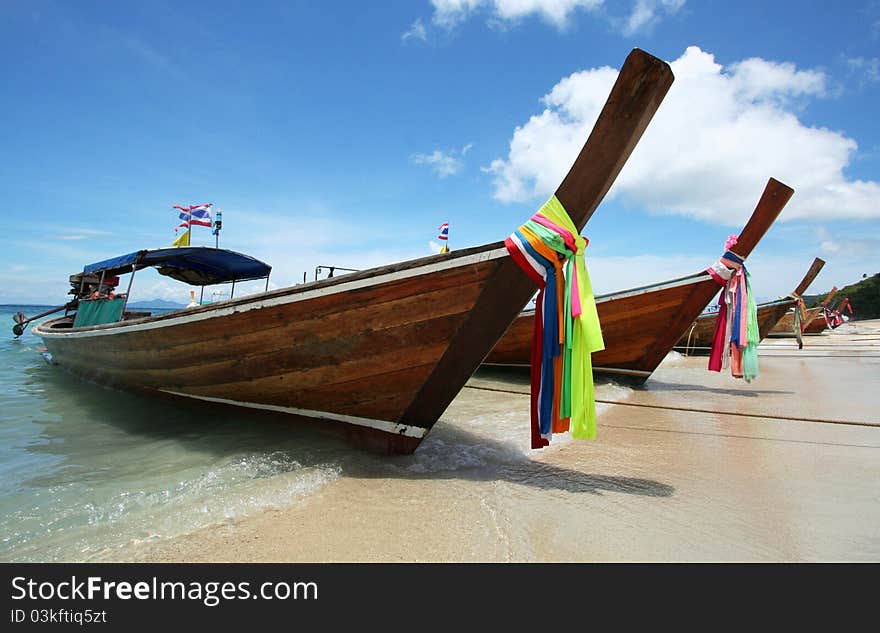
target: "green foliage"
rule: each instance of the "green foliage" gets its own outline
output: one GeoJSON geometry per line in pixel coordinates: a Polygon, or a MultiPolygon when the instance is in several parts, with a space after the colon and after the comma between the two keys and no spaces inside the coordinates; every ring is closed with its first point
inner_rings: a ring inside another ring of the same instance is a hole
{"type": "MultiPolygon", "coordinates": [[[[854,313],[851,317],[859,320],[880,318],[880,272],[858,282],[841,288],[831,302],[831,307],[835,308],[839,302],[848,297],[854,313]]],[[[827,297],[827,293],[820,295],[812,295],[804,297],[806,305],[810,307],[820,304],[827,297]]],[[[849,315],[848,311],[844,313],[849,315]]]]}

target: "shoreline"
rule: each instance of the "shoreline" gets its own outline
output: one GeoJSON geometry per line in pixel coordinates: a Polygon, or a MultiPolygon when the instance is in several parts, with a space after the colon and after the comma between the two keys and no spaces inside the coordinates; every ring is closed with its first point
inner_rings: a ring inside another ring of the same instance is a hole
{"type": "MultiPolygon", "coordinates": [[[[643,388],[601,404],[596,441],[556,440],[550,448],[521,454],[494,440],[485,440],[489,466],[469,468],[467,462],[429,473],[392,464],[380,473],[352,465],[314,495],[290,507],[264,510],[254,515],[173,538],[137,542],[102,554],[99,560],[149,562],[217,562],[236,561],[359,562],[730,561],[880,561],[880,507],[875,490],[880,452],[880,398],[875,387],[880,373],[880,320],[851,322],[820,337],[811,337],[801,351],[783,339],[766,340],[759,349],[762,374],[751,384],[705,370],[706,357],[668,357],[643,388]]],[[[498,415],[521,417],[525,434],[528,422],[528,396],[521,377],[506,379],[480,372],[467,384],[438,423],[473,433],[474,450],[480,450],[480,425],[498,415]],[[502,390],[486,392],[486,384],[502,390]]],[[[428,450],[444,451],[441,440],[428,450]]]]}

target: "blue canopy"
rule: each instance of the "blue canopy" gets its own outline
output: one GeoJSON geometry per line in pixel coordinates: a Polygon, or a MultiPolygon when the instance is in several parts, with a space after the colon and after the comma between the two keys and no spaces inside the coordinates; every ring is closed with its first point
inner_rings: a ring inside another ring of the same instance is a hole
{"type": "Polygon", "coordinates": [[[151,266],[157,268],[159,273],[190,284],[201,286],[236,281],[241,281],[266,278],[270,274],[271,266],[250,256],[224,249],[205,247],[171,247],[161,249],[143,250],[112,258],[85,266],[83,272],[89,274],[99,274],[116,275],[151,266]]]}

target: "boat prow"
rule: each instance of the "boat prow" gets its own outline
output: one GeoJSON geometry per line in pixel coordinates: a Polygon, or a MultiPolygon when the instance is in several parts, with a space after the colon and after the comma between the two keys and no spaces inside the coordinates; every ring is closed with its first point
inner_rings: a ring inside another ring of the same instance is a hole
{"type": "MultiPolygon", "coordinates": [[[[99,383],[319,420],[320,428],[338,431],[360,445],[390,453],[413,452],[532,295],[534,287],[499,243],[433,256],[195,308],[190,311],[67,328],[61,319],[42,323],[33,331],[44,340],[56,362],[70,371],[99,383]]],[[[590,135],[556,194],[580,231],[606,194],[674,81],[669,65],[637,48],[629,55],[590,135]]]]}
{"type": "MultiPolygon", "coordinates": [[[[822,259],[816,257],[802,280],[792,292],[786,297],[775,301],[762,303],[757,305],[757,318],[759,329],[759,339],[763,340],[788,312],[800,304],[802,295],[818,275],[825,263],[822,259]]],[[[677,343],[674,350],[687,354],[709,354],[715,329],[715,323],[717,319],[717,313],[704,314],[697,318],[677,343]]]]}
{"type": "MultiPolygon", "coordinates": [[[[806,315],[800,319],[800,333],[805,334],[817,334],[822,332],[827,326],[825,314],[828,305],[837,292],[837,288],[833,287],[825,299],[820,305],[806,309],[806,315]]],[[[767,334],[771,337],[794,337],[798,335],[794,310],[790,309],[767,334]]]]}
{"type": "MultiPolygon", "coordinates": [[[[719,291],[719,285],[705,270],[685,277],[595,297],[606,349],[592,355],[594,372],[607,374],[628,383],[641,384],[649,377],[697,317],[719,291]]],[[[756,207],[738,239],[735,250],[743,258],[748,257],[794,193],[793,189],[771,177],[756,207]]],[[[524,312],[516,321],[486,359],[486,364],[529,366],[534,312],[524,312]]]]}

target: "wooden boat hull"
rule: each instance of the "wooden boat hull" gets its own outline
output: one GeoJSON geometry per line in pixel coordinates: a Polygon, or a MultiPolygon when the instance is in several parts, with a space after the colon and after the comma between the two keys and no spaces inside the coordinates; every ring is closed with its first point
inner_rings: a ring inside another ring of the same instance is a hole
{"type": "Polygon", "coordinates": [[[819,314],[805,327],[804,334],[820,334],[829,328],[827,320],[823,314],[819,314]]]}
{"type": "MultiPolygon", "coordinates": [[[[697,284],[713,283],[713,291],[718,293],[718,285],[707,275],[700,275],[685,283],[663,287],[654,286],[649,293],[597,296],[596,301],[606,347],[604,351],[592,355],[595,372],[623,377],[629,382],[642,382],[649,377],[670,350],[687,338],[687,333],[670,345],[666,325],[674,322],[682,310],[694,308],[692,295],[699,295],[700,288],[692,288],[697,284]]],[[[522,313],[486,359],[486,364],[528,366],[532,342],[533,311],[522,313]]],[[[711,346],[716,315],[696,320],[706,348],[711,346]]],[[[759,327],[764,324],[763,332],[767,332],[769,319],[777,319],[777,312],[784,312],[794,301],[786,303],[781,309],[775,305],[759,314],[759,327]]],[[[687,348],[696,347],[693,337],[687,348]]]]}
{"type": "MultiPolygon", "coordinates": [[[[688,354],[710,354],[718,314],[714,313],[700,316],[680,339],[673,350],[688,354]]],[[[778,301],[757,305],[757,317],[760,339],[763,340],[788,310],[797,305],[797,301],[793,299],[778,301]]]]}
{"type": "MultiPolygon", "coordinates": [[[[613,375],[637,385],[647,379],[721,288],[708,273],[702,272],[693,275],[648,286],[595,297],[606,349],[591,355],[594,372],[613,375]]],[[[793,194],[793,190],[771,177],[737,245],[737,253],[746,258],[793,194]]],[[[529,366],[534,324],[534,311],[520,315],[485,360],[485,364],[529,366]]]]}
{"type": "MultiPolygon", "coordinates": [[[[415,449],[534,293],[533,281],[518,268],[500,243],[444,254],[162,316],[75,329],[63,318],[38,325],[33,332],[42,337],[55,362],[76,374],[102,384],[319,419],[323,428],[339,431],[360,445],[390,453],[410,453],[415,449]]],[[[614,181],[662,101],[674,78],[667,63],[637,49],[629,55],[588,140],[555,194],[581,231],[614,181]]]]}
{"type": "MultiPolygon", "coordinates": [[[[814,334],[821,333],[827,326],[827,321],[824,315],[824,310],[837,292],[837,288],[833,287],[826,297],[822,304],[806,310],[806,316],[801,323],[801,329],[803,334],[814,334]]],[[[769,336],[778,337],[796,336],[794,328],[794,311],[792,310],[783,317],[776,326],[771,331],[769,336]]]]}
{"type": "Polygon", "coordinates": [[[417,260],[412,266],[363,277],[349,276],[198,308],[186,312],[73,330],[64,327],[64,317],[35,327],[56,363],[90,381],[121,388],[146,390],[216,402],[334,420],[359,427],[367,439],[385,451],[402,452],[416,445],[430,427],[430,421],[403,420],[425,380],[431,375],[506,256],[504,247],[456,253],[454,257],[417,260]]]}
{"type": "MultiPolygon", "coordinates": [[[[793,310],[789,310],[778,322],[774,328],[770,331],[769,336],[774,337],[795,337],[794,324],[795,315],[793,310]]],[[[807,309],[807,315],[804,321],[807,325],[802,332],[808,333],[810,328],[816,320],[822,323],[822,330],[825,326],[825,319],[821,316],[823,309],[822,305],[807,309]]]]}
{"type": "MultiPolygon", "coordinates": [[[[713,291],[717,293],[717,285],[708,274],[673,281],[662,287],[653,287],[648,291],[636,291],[596,297],[596,304],[605,343],[605,350],[592,354],[593,371],[629,377],[637,382],[646,379],[655,368],[654,359],[657,355],[658,338],[662,340],[662,330],[657,324],[665,324],[676,319],[683,303],[687,302],[694,288],[711,281],[713,291]]],[[[534,323],[534,311],[527,311],[519,316],[485,360],[485,364],[521,366],[528,366],[530,362],[534,323]]],[[[671,344],[662,354],[668,353],[671,344]]]]}

